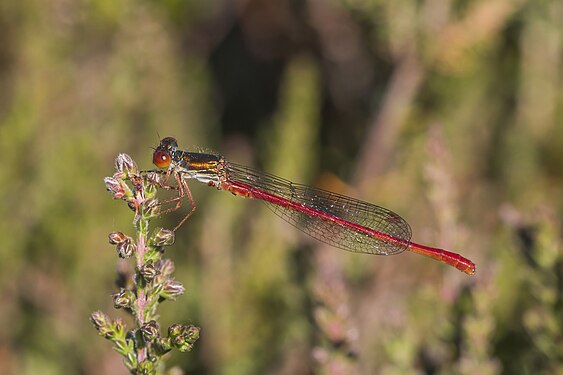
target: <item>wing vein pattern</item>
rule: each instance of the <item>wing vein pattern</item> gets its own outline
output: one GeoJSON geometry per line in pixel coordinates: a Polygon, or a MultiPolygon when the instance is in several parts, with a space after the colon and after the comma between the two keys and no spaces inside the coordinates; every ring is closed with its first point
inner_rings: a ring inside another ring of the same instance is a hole
{"type": "Polygon", "coordinates": [[[390,255],[402,252],[407,248],[411,238],[411,229],[407,222],[397,214],[385,208],[335,193],[292,182],[276,176],[255,170],[251,168],[231,163],[226,163],[226,174],[227,180],[251,186],[251,191],[256,198],[260,199],[278,216],[305,233],[318,240],[341,249],[354,252],[381,255],[390,255]],[[305,213],[290,207],[284,207],[267,200],[267,193],[298,204],[316,212],[322,212],[349,222],[374,230],[401,240],[403,243],[392,243],[339,224],[325,218],[305,213]]]}

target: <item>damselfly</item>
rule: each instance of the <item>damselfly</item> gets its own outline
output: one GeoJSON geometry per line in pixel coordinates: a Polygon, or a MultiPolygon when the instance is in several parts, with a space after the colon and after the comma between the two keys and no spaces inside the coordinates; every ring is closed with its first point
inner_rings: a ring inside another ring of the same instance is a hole
{"type": "Polygon", "coordinates": [[[226,161],[222,156],[212,154],[189,152],[178,149],[177,141],[171,137],[165,137],[153,153],[153,163],[158,167],[166,170],[166,180],[173,176],[178,184],[179,196],[171,201],[177,201],[177,209],[183,197],[188,196],[192,209],[176,227],[175,231],[194,211],[196,206],[186,180],[195,179],[210,186],[230,192],[234,195],[262,200],[277,215],[313,238],[338,248],[353,252],[380,255],[394,255],[406,250],[424,255],[452,266],[465,273],[471,275],[475,273],[475,263],[456,253],[411,242],[411,229],[408,223],[397,214],[385,208],[332,192],[292,182],[279,177],[226,161]]]}

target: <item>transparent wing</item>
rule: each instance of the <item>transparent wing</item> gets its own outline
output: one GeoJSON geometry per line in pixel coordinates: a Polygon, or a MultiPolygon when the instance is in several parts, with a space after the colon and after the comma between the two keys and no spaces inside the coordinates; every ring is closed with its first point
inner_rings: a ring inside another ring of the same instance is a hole
{"type": "Polygon", "coordinates": [[[407,222],[397,214],[385,208],[335,193],[291,182],[282,178],[252,169],[248,167],[230,163],[225,163],[225,171],[227,180],[251,186],[251,190],[255,198],[261,199],[275,214],[305,233],[318,240],[338,248],[353,252],[383,255],[390,255],[399,253],[407,249],[411,238],[411,229],[407,222]],[[358,225],[390,236],[400,241],[386,241],[353,228],[358,225]],[[297,210],[289,205],[282,205],[270,199],[270,194],[307,208],[307,213],[297,210]],[[335,224],[331,217],[342,219],[339,224],[335,224]],[[328,214],[317,216],[316,211],[328,214]],[[349,226],[345,223],[355,224],[349,226]]]}

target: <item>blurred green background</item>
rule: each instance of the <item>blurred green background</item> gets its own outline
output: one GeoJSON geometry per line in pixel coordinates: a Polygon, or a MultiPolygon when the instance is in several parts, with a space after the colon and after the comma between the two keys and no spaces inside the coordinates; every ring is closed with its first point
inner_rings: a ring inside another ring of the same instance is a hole
{"type": "MultiPolygon", "coordinates": [[[[1,0],[0,5],[0,275],[0,374],[126,374],[120,358],[87,321],[90,313],[100,308],[114,317],[125,316],[112,308],[117,256],[106,235],[114,229],[132,234],[132,211],[105,191],[103,177],[112,175],[115,155],[127,152],[144,169],[151,169],[151,150],[162,136],[174,136],[186,150],[215,150],[228,158],[296,181],[351,195],[395,210],[411,224],[416,242],[453,249],[477,262],[477,274],[472,277],[413,253],[382,257],[346,253],[312,241],[268,211],[265,206],[191,183],[199,209],[177,234],[177,243],[167,252],[177,265],[176,277],[186,285],[187,295],[160,308],[163,324],[192,322],[203,328],[193,353],[172,355],[171,362],[192,374],[563,374],[562,308],[563,262],[561,241],[563,202],[563,5],[562,1],[503,0],[491,1],[265,0],[205,1],[81,0],[1,0]]],[[[180,211],[154,224],[173,226],[183,216],[180,211]]]]}

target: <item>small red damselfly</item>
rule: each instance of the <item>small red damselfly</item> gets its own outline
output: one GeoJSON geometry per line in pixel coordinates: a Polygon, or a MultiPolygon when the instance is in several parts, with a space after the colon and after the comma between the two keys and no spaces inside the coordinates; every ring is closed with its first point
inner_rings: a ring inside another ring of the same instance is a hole
{"type": "Polygon", "coordinates": [[[194,211],[196,206],[186,180],[195,179],[210,186],[230,192],[234,195],[262,200],[277,215],[313,238],[338,248],[353,252],[380,255],[394,255],[406,250],[424,255],[452,266],[465,273],[471,275],[475,274],[475,263],[460,255],[446,250],[426,246],[411,242],[411,230],[409,224],[397,214],[385,208],[342,195],[309,186],[294,183],[279,177],[226,161],[222,156],[212,154],[189,152],[178,149],[177,141],[171,137],[163,138],[153,154],[153,163],[158,167],[166,170],[165,182],[173,175],[178,185],[179,196],[171,201],[177,201],[176,210],[180,205],[181,199],[187,195],[193,208],[174,229],[183,224],[194,211]]]}

